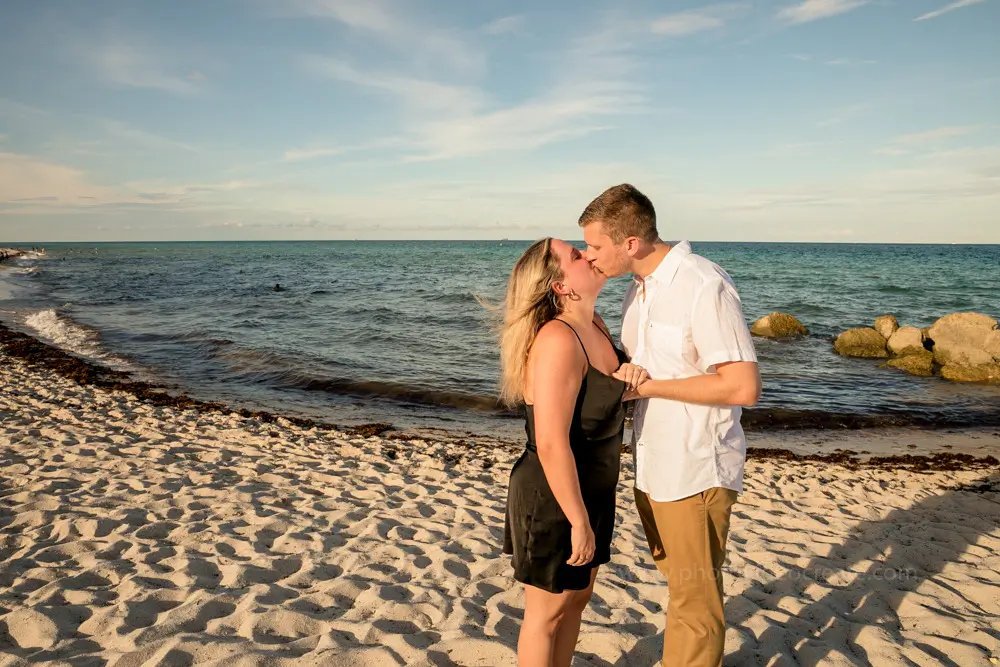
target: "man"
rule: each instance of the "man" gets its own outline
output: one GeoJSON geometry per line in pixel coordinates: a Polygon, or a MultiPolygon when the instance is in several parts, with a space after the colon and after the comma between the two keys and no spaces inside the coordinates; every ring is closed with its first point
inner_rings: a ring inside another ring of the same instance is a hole
{"type": "Polygon", "coordinates": [[[648,198],[630,184],[610,188],[588,205],[579,220],[592,266],[611,277],[631,272],[635,278],[624,299],[621,341],[634,366],[625,365],[616,376],[637,387],[630,395],[636,399],[633,432],[635,459],[635,499],[654,561],[669,584],[663,659],[664,667],[718,667],[722,664],[725,636],[722,571],[732,507],[741,488],[747,443],[740,424],[741,407],[756,404],[762,386],[754,347],[742,312],[741,303],[731,279],[719,266],[693,253],[688,242],[667,244],[658,237],[654,207],[648,198]]]}

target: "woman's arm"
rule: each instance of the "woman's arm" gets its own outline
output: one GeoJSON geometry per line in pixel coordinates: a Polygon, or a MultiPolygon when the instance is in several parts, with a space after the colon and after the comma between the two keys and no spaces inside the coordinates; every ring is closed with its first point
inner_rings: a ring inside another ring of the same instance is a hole
{"type": "Polygon", "coordinates": [[[531,372],[531,390],[533,401],[536,447],[544,473],[555,498],[566,517],[574,527],[589,525],[589,518],[581,494],[578,473],[569,440],[569,433],[577,398],[582,382],[584,370],[582,351],[573,331],[566,324],[552,322],[543,326],[532,346],[528,362],[531,372]]]}

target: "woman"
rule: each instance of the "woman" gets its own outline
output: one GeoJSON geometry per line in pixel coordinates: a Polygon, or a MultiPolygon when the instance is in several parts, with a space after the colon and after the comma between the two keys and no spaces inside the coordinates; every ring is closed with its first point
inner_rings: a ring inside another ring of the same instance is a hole
{"type": "Polygon", "coordinates": [[[518,643],[518,659],[520,667],[569,667],[576,645],[582,614],[590,599],[598,566],[609,561],[624,420],[623,393],[640,380],[638,369],[626,373],[629,383],[612,377],[624,360],[624,354],[615,348],[601,318],[594,311],[596,299],[606,280],[575,247],[561,240],[545,238],[528,248],[514,266],[508,283],[501,340],[501,399],[510,406],[525,405],[527,448],[512,470],[508,492],[504,552],[513,555],[514,577],[525,584],[525,610],[518,643]]]}

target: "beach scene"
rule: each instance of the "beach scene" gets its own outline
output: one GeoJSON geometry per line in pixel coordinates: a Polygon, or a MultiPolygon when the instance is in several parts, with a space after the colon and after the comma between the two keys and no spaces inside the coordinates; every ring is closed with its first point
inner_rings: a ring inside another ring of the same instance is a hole
{"type": "MultiPolygon", "coordinates": [[[[534,599],[509,550],[512,472],[537,447],[530,401],[502,402],[504,313],[510,314],[512,270],[541,237],[564,238],[599,287],[595,305],[617,354],[630,349],[625,312],[651,274],[606,271],[581,213],[606,187],[632,182],[656,203],[657,244],[669,259],[686,246],[732,281],[759,371],[759,397],[738,404],[742,489],[730,511],[720,570],[724,667],[1000,666],[1000,139],[994,1],[892,5],[830,0],[775,4],[497,6],[298,0],[285,4],[178,9],[152,3],[0,8],[0,134],[0,667],[356,666],[481,667],[551,664],[578,667],[696,667],[700,662],[670,661],[667,617],[676,611],[683,582],[663,577],[636,497],[644,474],[644,409],[662,398],[613,400],[623,416],[609,559],[598,567],[570,661],[531,662],[524,637],[534,599]]],[[[568,442],[581,472],[576,406],[568,442]]],[[[596,364],[575,328],[586,362],[580,397],[596,364]]],[[[563,313],[581,297],[568,288],[563,313]]]]}

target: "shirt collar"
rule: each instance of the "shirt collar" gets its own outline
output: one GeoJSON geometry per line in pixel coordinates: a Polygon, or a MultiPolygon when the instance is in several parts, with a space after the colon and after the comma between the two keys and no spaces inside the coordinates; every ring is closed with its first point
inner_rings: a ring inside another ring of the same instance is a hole
{"type": "Polygon", "coordinates": [[[678,241],[674,242],[668,242],[671,248],[654,271],[644,279],[637,276],[633,278],[636,284],[641,287],[647,282],[666,285],[670,284],[675,276],[680,265],[687,255],[692,254],[692,249],[689,241],[678,241]]]}

